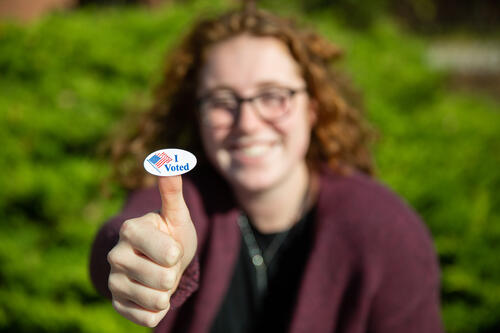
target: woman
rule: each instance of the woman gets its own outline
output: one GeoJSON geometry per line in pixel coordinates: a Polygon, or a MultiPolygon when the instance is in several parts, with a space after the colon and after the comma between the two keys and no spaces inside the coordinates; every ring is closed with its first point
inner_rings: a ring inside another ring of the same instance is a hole
{"type": "Polygon", "coordinates": [[[111,298],[118,313],[139,324],[154,327],[159,332],[242,332],[260,330],[278,332],[442,332],[439,311],[439,276],[436,258],[428,232],[415,214],[395,195],[371,179],[372,167],[368,146],[370,135],[358,111],[342,97],[342,86],[329,66],[340,54],[338,49],[314,33],[299,30],[292,23],[250,7],[198,23],[170,59],[168,69],[159,87],[155,106],[141,118],[136,131],[114,145],[114,154],[123,184],[134,190],[120,215],[103,226],[94,243],[91,261],[91,275],[97,290],[111,298]],[[159,177],[157,187],[141,168],[142,159],[151,151],[167,147],[181,147],[196,153],[200,165],[186,177],[159,177]]]}

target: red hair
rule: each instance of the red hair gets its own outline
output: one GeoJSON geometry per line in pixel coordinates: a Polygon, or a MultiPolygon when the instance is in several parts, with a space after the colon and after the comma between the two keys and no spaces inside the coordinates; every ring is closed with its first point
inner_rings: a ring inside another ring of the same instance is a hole
{"type": "Polygon", "coordinates": [[[359,108],[352,106],[353,98],[352,91],[340,75],[333,70],[332,65],[341,55],[340,49],[317,34],[308,30],[299,29],[292,21],[281,18],[264,11],[253,8],[249,10],[232,11],[215,18],[199,21],[166,61],[167,66],[162,81],[157,88],[153,106],[124,128],[123,134],[110,145],[115,167],[115,174],[123,186],[129,189],[151,185],[155,182],[142,169],[142,161],[148,153],[154,150],[171,146],[183,148],[194,152],[201,163],[206,162],[198,131],[196,93],[200,71],[204,63],[204,55],[209,46],[240,34],[273,37],[283,42],[299,66],[306,82],[309,96],[317,102],[317,121],[312,130],[311,143],[306,157],[309,166],[313,168],[325,163],[337,172],[344,173],[356,170],[373,175],[373,163],[369,145],[373,137],[372,131],[365,122],[359,108]]]}

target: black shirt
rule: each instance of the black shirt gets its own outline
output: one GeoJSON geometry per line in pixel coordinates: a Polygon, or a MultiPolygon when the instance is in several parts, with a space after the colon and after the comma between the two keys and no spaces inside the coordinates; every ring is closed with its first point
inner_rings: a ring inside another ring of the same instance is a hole
{"type": "MultiPolygon", "coordinates": [[[[247,246],[242,237],[239,255],[230,285],[211,329],[211,333],[242,332],[261,332],[265,331],[280,332],[286,332],[291,320],[292,312],[306,261],[310,251],[313,230],[314,212],[311,211],[290,229],[286,237],[267,268],[268,280],[268,288],[261,305],[259,306],[255,296],[257,292],[256,270],[251,260],[247,246]]],[[[254,235],[260,249],[264,252],[273,239],[281,233],[262,234],[251,225],[254,235]]]]}

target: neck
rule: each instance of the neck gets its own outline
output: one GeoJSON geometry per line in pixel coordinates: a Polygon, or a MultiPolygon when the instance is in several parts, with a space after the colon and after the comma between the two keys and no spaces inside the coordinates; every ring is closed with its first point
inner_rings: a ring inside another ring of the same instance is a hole
{"type": "Polygon", "coordinates": [[[292,174],[288,176],[282,181],[268,189],[260,191],[251,192],[240,189],[235,191],[237,199],[241,206],[249,217],[253,225],[262,233],[271,233],[284,231],[289,229],[296,223],[309,207],[311,202],[311,195],[313,191],[312,181],[306,165],[304,165],[295,169],[292,174]]]}

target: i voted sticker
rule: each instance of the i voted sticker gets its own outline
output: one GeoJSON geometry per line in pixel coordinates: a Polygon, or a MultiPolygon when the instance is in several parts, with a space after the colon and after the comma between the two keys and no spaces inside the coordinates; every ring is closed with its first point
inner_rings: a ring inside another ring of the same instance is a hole
{"type": "Polygon", "coordinates": [[[143,163],[145,170],[154,175],[159,176],[174,176],[183,174],[192,170],[195,166],[197,162],[195,155],[188,151],[180,149],[173,148],[171,149],[162,149],[149,154],[143,163]]]}

